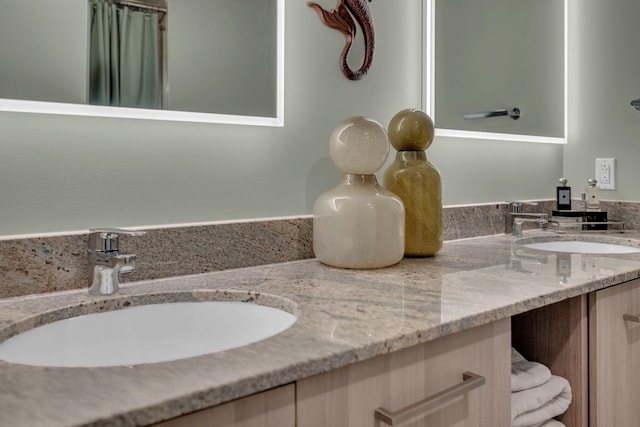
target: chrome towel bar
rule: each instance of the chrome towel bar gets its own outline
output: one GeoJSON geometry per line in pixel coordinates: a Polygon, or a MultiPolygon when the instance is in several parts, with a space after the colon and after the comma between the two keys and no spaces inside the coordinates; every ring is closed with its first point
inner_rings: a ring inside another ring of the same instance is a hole
{"type": "Polygon", "coordinates": [[[509,110],[505,109],[500,109],[489,111],[473,113],[464,114],[464,119],[480,119],[493,117],[504,116],[508,116],[515,120],[519,119],[521,113],[518,107],[509,110]]]}

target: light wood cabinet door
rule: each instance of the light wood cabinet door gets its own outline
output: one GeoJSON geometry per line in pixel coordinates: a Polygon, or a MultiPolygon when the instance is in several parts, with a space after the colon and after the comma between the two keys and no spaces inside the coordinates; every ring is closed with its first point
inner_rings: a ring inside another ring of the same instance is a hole
{"type": "Polygon", "coordinates": [[[450,388],[454,388],[462,382],[464,372],[468,371],[486,378],[483,385],[470,391],[460,393],[439,403],[434,407],[406,422],[394,425],[408,426],[469,427],[510,427],[510,388],[511,382],[510,319],[504,319],[490,324],[478,327],[430,342],[381,356],[302,380],[297,383],[296,411],[299,427],[347,426],[352,427],[381,427],[389,425],[374,418],[374,412],[379,407],[395,412],[450,388]]]}
{"type": "Polygon", "coordinates": [[[627,426],[640,426],[640,323],[636,320],[625,320],[625,315],[638,317],[640,313],[640,278],[632,281],[595,292],[589,295],[589,306],[590,342],[589,346],[590,362],[590,427],[627,426]]]}
{"type": "Polygon", "coordinates": [[[176,418],[154,425],[158,427],[295,427],[295,384],[290,384],[263,392],[176,418]]]}

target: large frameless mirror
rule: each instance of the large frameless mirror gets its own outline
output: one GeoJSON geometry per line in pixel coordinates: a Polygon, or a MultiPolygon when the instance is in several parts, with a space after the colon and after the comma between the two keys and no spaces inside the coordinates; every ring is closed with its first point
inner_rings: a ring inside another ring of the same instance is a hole
{"type": "Polygon", "coordinates": [[[567,89],[566,75],[567,33],[567,0],[424,0],[424,108],[432,117],[436,126],[436,135],[465,138],[550,143],[566,143],[567,89]]]}
{"type": "Polygon", "coordinates": [[[0,110],[9,111],[238,124],[273,126],[283,126],[284,0],[0,0],[0,110]]]}

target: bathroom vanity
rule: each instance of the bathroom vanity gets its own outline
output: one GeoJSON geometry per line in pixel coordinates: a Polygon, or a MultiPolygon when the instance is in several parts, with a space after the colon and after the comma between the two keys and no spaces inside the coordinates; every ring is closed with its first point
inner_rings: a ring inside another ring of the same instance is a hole
{"type": "MultiPolygon", "coordinates": [[[[541,240],[574,238],[545,232],[527,232],[522,240],[502,235],[446,242],[441,252],[434,258],[403,259],[397,266],[375,270],[346,270],[327,267],[314,260],[299,261],[174,278],[138,282],[123,286],[116,297],[96,297],[79,290],[0,300],[0,338],[55,318],[154,302],[189,299],[223,299],[270,305],[281,299],[290,302],[282,306],[297,316],[296,323],[282,333],[245,347],[176,361],[142,365],[93,368],[51,368],[0,362],[0,425],[165,425],[271,426],[386,425],[381,419],[425,399],[427,408],[408,422],[393,424],[459,426],[510,426],[510,349],[512,342],[526,358],[547,364],[555,374],[567,377],[573,390],[573,403],[561,419],[568,426],[598,425],[611,425],[611,415],[619,424],[623,410],[636,420],[638,408],[630,401],[637,393],[635,333],[640,329],[633,320],[622,320],[623,314],[640,314],[640,254],[609,255],[560,253],[528,249],[525,244],[541,240]],[[632,388],[622,393],[623,381],[632,388]]],[[[627,233],[603,239],[640,248],[639,235],[627,233]]],[[[588,234],[577,239],[594,239],[588,234]]]]}
{"type": "MultiPolygon", "coordinates": [[[[312,427],[335,426],[360,426],[371,425],[374,416],[383,421],[385,414],[409,407],[417,402],[426,400],[416,416],[406,418],[422,425],[447,426],[510,426],[510,326],[508,318],[439,339],[433,342],[418,345],[314,376],[236,401],[158,424],[163,427],[236,426],[305,426],[312,427]]],[[[399,421],[399,414],[389,418],[396,420],[394,425],[415,425],[399,421]]]]}

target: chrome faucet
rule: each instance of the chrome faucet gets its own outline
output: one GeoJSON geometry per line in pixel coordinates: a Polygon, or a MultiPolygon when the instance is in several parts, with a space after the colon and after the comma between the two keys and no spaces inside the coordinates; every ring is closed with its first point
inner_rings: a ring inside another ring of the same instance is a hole
{"type": "Polygon", "coordinates": [[[89,294],[106,295],[110,295],[116,293],[119,289],[119,275],[122,273],[128,273],[134,270],[136,254],[119,254],[119,235],[136,236],[146,235],[146,231],[136,231],[113,228],[105,228],[103,229],[91,229],[88,237],[89,263],[89,294]]]}
{"type": "Polygon", "coordinates": [[[533,213],[523,212],[523,206],[528,205],[533,206],[537,206],[538,202],[508,202],[509,210],[506,216],[505,223],[505,234],[511,234],[517,237],[522,237],[523,225],[526,222],[534,222],[538,223],[540,227],[546,226],[548,222],[548,213],[533,213]]]}

